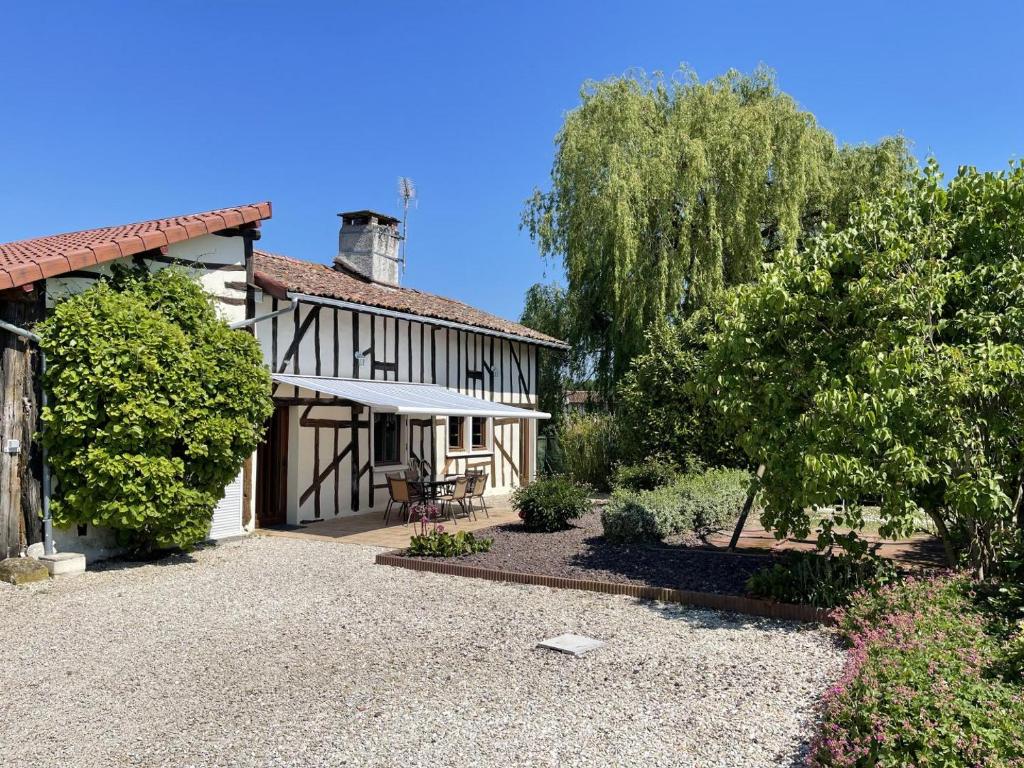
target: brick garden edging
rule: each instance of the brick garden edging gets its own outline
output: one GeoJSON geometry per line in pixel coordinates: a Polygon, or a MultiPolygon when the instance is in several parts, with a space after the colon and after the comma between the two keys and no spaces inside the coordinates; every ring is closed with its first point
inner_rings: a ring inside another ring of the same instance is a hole
{"type": "Polygon", "coordinates": [[[375,559],[376,564],[404,568],[409,570],[529,585],[597,592],[686,605],[768,618],[806,622],[829,623],[828,610],[805,605],[774,602],[752,598],[641,585],[496,570],[436,560],[418,560],[389,552],[378,554],[375,559]]]}

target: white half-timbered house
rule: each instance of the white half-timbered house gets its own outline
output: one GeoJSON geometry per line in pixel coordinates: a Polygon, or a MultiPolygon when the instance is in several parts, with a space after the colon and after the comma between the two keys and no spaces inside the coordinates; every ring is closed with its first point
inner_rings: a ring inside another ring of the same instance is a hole
{"type": "Polygon", "coordinates": [[[257,462],[256,520],[262,525],[308,521],[383,509],[388,497],[385,473],[417,464],[432,476],[442,476],[474,469],[488,473],[488,494],[503,494],[534,477],[536,420],[549,416],[537,410],[537,359],[540,348],[564,348],[563,342],[459,302],[399,285],[398,220],[369,210],[341,214],[338,252],[332,266],[256,251],[254,280],[261,293],[256,305],[257,333],[273,375],[276,413],[257,462]]]}
{"type": "MultiPolygon", "coordinates": [[[[63,297],[81,291],[108,273],[115,262],[143,264],[154,271],[175,263],[192,271],[215,301],[223,318],[243,332],[256,333],[273,378],[275,409],[265,442],[227,489],[213,516],[210,539],[238,536],[258,525],[296,523],[382,509],[388,499],[384,473],[416,463],[434,477],[479,467],[488,473],[488,494],[503,494],[533,477],[535,421],[548,415],[536,411],[537,350],[564,347],[560,341],[452,300],[399,286],[397,220],[368,210],[344,214],[333,266],[256,251],[260,222],[271,217],[271,204],[264,203],[0,244],[0,360],[4,384],[0,394],[0,559],[41,538],[39,519],[46,502],[47,471],[34,437],[38,431],[40,357],[27,330],[63,297]]],[[[54,533],[58,547],[101,558],[115,551],[111,533],[84,526],[54,533]]]]}

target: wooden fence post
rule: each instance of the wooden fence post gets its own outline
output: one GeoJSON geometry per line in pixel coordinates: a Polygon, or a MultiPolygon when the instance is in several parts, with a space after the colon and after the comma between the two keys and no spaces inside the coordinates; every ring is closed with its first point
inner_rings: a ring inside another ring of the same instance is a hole
{"type": "MultiPolygon", "coordinates": [[[[41,497],[42,457],[40,447],[34,438],[39,428],[39,411],[41,400],[41,353],[36,343],[0,328],[0,558],[18,555],[26,545],[41,541],[41,497]],[[16,452],[11,441],[18,441],[16,452]]],[[[15,326],[30,327],[43,317],[45,310],[45,297],[42,290],[23,291],[16,290],[0,294],[0,318],[15,326]]]]}

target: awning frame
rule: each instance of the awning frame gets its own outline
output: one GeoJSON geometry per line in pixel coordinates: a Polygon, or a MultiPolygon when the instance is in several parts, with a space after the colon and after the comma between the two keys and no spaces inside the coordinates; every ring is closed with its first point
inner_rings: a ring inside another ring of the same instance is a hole
{"type": "MultiPolygon", "coordinates": [[[[341,401],[367,406],[376,412],[413,416],[449,416],[536,419],[549,419],[551,414],[515,405],[490,401],[456,392],[438,385],[414,382],[402,382],[276,373],[271,376],[275,383],[324,394],[341,401]]],[[[329,405],[330,401],[325,400],[324,404],[329,405]]]]}

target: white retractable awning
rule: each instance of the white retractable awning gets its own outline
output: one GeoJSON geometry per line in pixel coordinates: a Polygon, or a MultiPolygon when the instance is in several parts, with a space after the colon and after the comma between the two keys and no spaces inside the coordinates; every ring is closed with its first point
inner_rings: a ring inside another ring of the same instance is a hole
{"type": "Polygon", "coordinates": [[[378,381],[286,374],[272,374],[273,381],[281,384],[294,386],[366,405],[378,411],[414,415],[505,417],[529,419],[549,419],[551,414],[490,401],[458,393],[436,385],[388,381],[378,381]]]}

